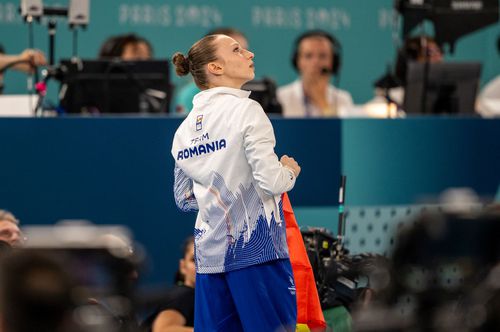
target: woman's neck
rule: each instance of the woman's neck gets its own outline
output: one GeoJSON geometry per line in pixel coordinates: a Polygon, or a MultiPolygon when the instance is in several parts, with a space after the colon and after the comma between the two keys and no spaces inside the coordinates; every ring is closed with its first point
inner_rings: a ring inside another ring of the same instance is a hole
{"type": "Polygon", "coordinates": [[[209,84],[209,88],[222,87],[227,87],[237,89],[241,89],[241,88],[245,82],[240,81],[236,82],[237,81],[227,79],[222,77],[218,77],[211,82],[209,84]]]}

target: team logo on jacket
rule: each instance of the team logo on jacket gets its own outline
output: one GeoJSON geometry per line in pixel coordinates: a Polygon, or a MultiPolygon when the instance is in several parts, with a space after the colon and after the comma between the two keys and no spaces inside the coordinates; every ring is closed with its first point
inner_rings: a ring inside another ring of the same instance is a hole
{"type": "Polygon", "coordinates": [[[196,119],[196,131],[198,131],[202,130],[202,125],[203,115],[198,115],[196,119]]]}
{"type": "Polygon", "coordinates": [[[183,160],[188,159],[194,156],[199,156],[221,150],[226,148],[227,144],[225,139],[216,140],[208,143],[198,145],[181,150],[179,150],[177,156],[177,160],[183,160]]]}

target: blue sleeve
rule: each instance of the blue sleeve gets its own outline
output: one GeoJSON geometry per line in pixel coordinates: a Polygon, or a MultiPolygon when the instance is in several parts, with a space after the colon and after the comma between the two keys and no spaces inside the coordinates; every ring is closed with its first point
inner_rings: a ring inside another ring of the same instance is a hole
{"type": "Polygon", "coordinates": [[[198,204],[195,196],[193,190],[193,181],[176,165],[174,169],[174,196],[177,207],[182,211],[186,212],[197,211],[198,209],[198,204]]]}

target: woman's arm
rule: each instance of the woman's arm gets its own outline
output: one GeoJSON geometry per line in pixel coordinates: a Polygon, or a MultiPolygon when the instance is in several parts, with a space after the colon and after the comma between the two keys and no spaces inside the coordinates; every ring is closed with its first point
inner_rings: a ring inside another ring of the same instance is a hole
{"type": "Polygon", "coordinates": [[[38,66],[46,64],[46,60],[44,55],[41,51],[28,49],[17,55],[10,55],[0,54],[0,70],[12,64],[12,68],[18,70],[27,72],[31,71],[33,66],[38,66]]]}
{"type": "Polygon", "coordinates": [[[193,332],[195,328],[185,326],[186,320],[184,316],[178,311],[169,309],[170,310],[165,310],[159,313],[159,314],[154,321],[152,329],[153,332],[193,332]]]}
{"type": "Polygon", "coordinates": [[[174,169],[174,195],[176,204],[179,209],[185,212],[196,211],[199,209],[193,190],[193,183],[191,178],[190,178],[176,165],[174,169]]]}
{"type": "Polygon", "coordinates": [[[270,195],[279,195],[292,189],[295,183],[296,177],[300,171],[300,167],[288,167],[296,163],[292,158],[286,157],[283,159],[284,163],[281,163],[274,151],[276,141],[271,123],[260,105],[250,100],[249,106],[241,114],[243,137],[245,152],[248,161],[252,169],[253,176],[261,189],[270,195]]]}

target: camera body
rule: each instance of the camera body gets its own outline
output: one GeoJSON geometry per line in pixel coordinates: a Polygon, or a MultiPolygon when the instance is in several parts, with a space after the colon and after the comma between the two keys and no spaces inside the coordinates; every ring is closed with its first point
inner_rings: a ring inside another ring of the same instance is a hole
{"type": "Polygon", "coordinates": [[[347,251],[343,246],[339,245],[338,241],[329,230],[322,228],[303,228],[301,231],[305,246],[314,274],[322,308],[323,310],[342,305],[348,307],[356,299],[358,281],[357,276],[351,269],[352,260],[347,251]]]}

